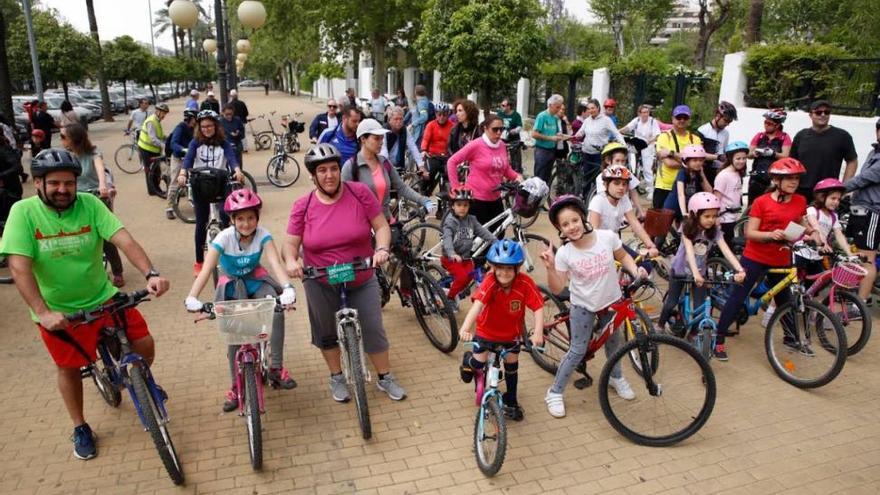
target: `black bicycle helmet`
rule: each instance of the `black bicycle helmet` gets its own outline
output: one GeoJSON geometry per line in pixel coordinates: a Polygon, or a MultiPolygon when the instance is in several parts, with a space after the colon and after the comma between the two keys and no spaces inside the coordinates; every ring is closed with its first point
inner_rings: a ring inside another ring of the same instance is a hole
{"type": "Polygon", "coordinates": [[[188,109],[184,110],[183,115],[184,120],[189,120],[189,119],[197,117],[199,112],[195,110],[191,109],[188,109]]]}
{"type": "Polygon", "coordinates": [[[314,175],[318,166],[324,163],[333,161],[341,165],[341,155],[335,146],[327,143],[321,143],[309,149],[304,158],[305,165],[310,174],[314,175]]]}
{"type": "Polygon", "coordinates": [[[738,118],[736,107],[732,104],[726,101],[721,101],[718,106],[717,111],[720,114],[730,121],[734,121],[738,118]]]}
{"type": "Polygon", "coordinates": [[[574,195],[562,195],[551,204],[548,214],[551,222],[558,230],[558,216],[561,210],[566,207],[573,207],[578,210],[583,218],[587,219],[587,209],[582,199],[574,195]]]}
{"type": "Polygon", "coordinates": [[[215,122],[219,122],[219,115],[215,111],[208,109],[197,112],[197,120],[200,121],[207,118],[214,120],[215,122]]]}
{"type": "Polygon", "coordinates": [[[82,171],[80,163],[73,154],[65,150],[56,148],[50,148],[40,152],[31,160],[31,175],[34,177],[43,177],[49,172],[66,170],[71,171],[78,177],[82,171]]]}

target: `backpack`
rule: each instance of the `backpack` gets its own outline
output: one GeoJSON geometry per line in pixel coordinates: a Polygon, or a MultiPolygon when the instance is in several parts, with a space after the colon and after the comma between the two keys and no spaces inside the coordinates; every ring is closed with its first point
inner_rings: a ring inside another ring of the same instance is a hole
{"type": "MultiPolygon", "coordinates": [[[[351,158],[352,162],[354,168],[352,174],[352,182],[359,182],[358,170],[359,168],[356,161],[356,156],[351,158]]],[[[388,175],[390,180],[393,166],[389,160],[383,158],[382,164],[385,171],[388,175]]]]}
{"type": "Polygon", "coordinates": [[[172,140],[173,132],[167,136],[165,140],[164,147],[164,153],[165,157],[170,159],[172,156],[172,140]]]}
{"type": "Polygon", "coordinates": [[[433,102],[429,100],[428,104],[427,121],[426,123],[432,121],[436,119],[436,113],[435,106],[433,102]]]}

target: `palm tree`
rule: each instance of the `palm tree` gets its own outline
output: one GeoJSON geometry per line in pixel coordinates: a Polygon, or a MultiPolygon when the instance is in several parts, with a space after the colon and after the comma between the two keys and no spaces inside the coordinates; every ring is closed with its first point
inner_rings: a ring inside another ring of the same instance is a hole
{"type": "MultiPolygon", "coordinates": [[[[155,35],[158,36],[171,29],[174,44],[175,56],[184,55],[184,30],[174,25],[169,15],[169,7],[173,0],[165,0],[165,7],[160,9],[155,12],[155,19],[153,25],[155,31],[155,35]],[[178,46],[178,37],[179,39],[179,49],[178,46]]],[[[199,23],[203,22],[201,18],[206,18],[207,14],[205,10],[201,5],[201,0],[191,0],[196,7],[199,13],[199,23]]],[[[192,56],[192,47],[190,46],[189,54],[192,56]]]]}
{"type": "Polygon", "coordinates": [[[87,13],[89,21],[91,36],[95,43],[96,49],[96,74],[100,90],[102,103],[103,117],[105,121],[110,122],[114,121],[110,105],[109,95],[107,87],[106,79],[104,75],[100,41],[94,7],[93,0],[86,0],[87,13]]]}

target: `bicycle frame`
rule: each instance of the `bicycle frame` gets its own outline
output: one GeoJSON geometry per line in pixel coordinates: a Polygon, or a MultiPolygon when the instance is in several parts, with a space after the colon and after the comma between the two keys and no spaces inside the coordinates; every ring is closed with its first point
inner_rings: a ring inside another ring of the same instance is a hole
{"type": "Polygon", "coordinates": [[[767,306],[774,297],[793,284],[798,282],[798,267],[790,267],[788,268],[772,268],[768,270],[767,274],[783,274],[787,276],[772,287],[764,294],[760,297],[756,298],[754,302],[750,304],[747,299],[752,298],[750,293],[744,303],[749,315],[755,316],[759,309],[767,306]]]}
{"type": "MultiPolygon", "coordinates": [[[[265,342],[260,342],[258,348],[252,344],[244,344],[240,346],[235,355],[235,361],[237,365],[235,386],[237,397],[243,397],[244,381],[243,369],[245,364],[252,363],[260,365],[261,373],[264,369],[265,342]]],[[[259,409],[261,413],[265,413],[264,389],[263,380],[257,379],[257,393],[259,409]]],[[[239,416],[245,416],[245,400],[238,400],[239,416]]]]}
{"type": "MultiPolygon", "coordinates": [[[[717,332],[717,325],[711,316],[711,297],[707,294],[702,304],[697,308],[693,308],[691,296],[692,294],[692,286],[684,292],[683,299],[679,306],[683,310],[681,312],[685,328],[689,330],[695,327],[698,328],[707,323],[711,328],[713,335],[717,332]]],[[[688,282],[689,287],[692,283],[688,282]]]]}

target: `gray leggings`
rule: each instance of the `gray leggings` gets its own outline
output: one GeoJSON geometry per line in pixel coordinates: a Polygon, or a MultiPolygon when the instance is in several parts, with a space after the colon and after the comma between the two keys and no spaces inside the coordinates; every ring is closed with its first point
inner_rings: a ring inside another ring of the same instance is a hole
{"type": "MultiPolygon", "coordinates": [[[[582,306],[572,305],[570,312],[570,325],[571,329],[570,342],[570,348],[560,363],[552,386],[550,390],[554,393],[563,393],[564,389],[568,382],[570,377],[586,354],[588,343],[593,332],[596,315],[582,306]]],[[[610,357],[622,344],[621,339],[621,332],[617,331],[607,340],[604,346],[606,357],[610,357]]],[[[619,361],[611,372],[612,378],[620,378],[622,373],[619,361]]]]}
{"type": "MultiPolygon", "coordinates": [[[[260,299],[270,295],[274,297],[280,295],[274,285],[278,284],[272,279],[267,277],[262,285],[249,297],[243,282],[240,278],[229,282],[235,284],[234,297],[226,299],[224,285],[219,285],[215,293],[215,301],[247,299],[260,299]]],[[[283,366],[283,350],[285,334],[285,321],[283,312],[276,311],[274,315],[272,333],[270,339],[270,368],[279,369],[283,366]]],[[[229,345],[227,353],[231,380],[235,382],[236,370],[235,355],[240,345],[229,345]]]]}

